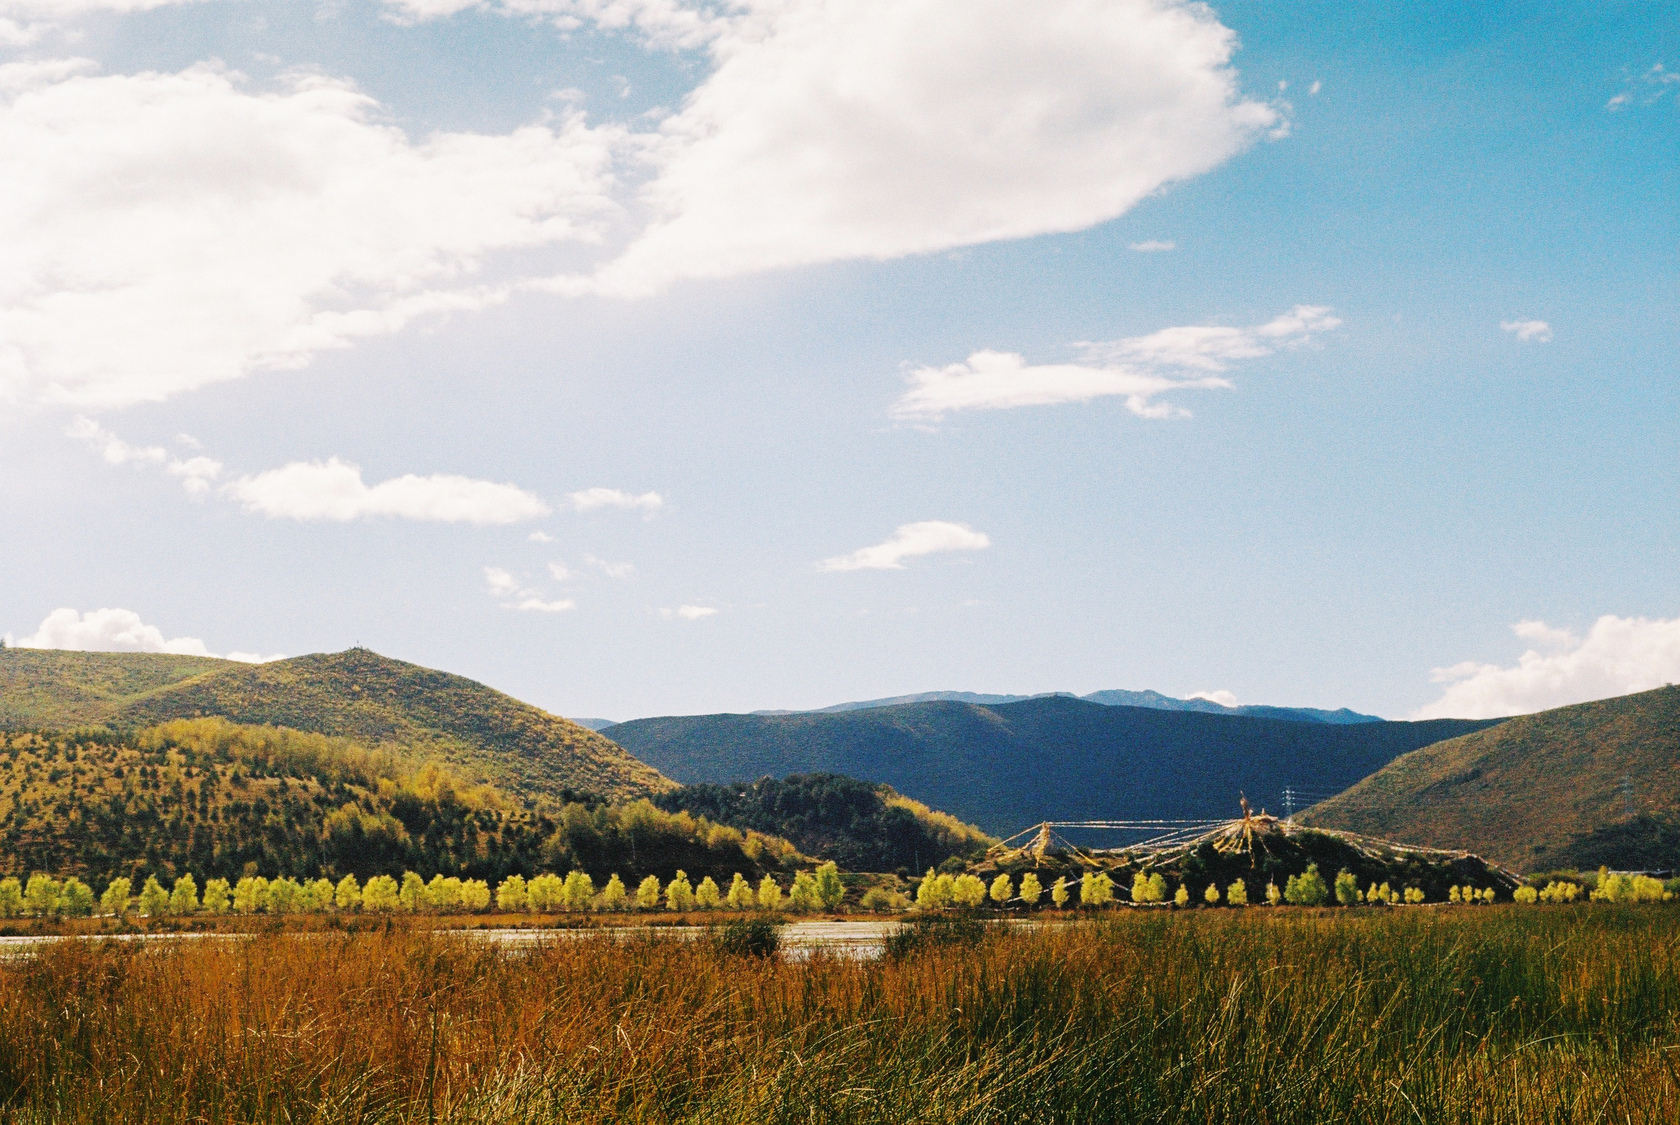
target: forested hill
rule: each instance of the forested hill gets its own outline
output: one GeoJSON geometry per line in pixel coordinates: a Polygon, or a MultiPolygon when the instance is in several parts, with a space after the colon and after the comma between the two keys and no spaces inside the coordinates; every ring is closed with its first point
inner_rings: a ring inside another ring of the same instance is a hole
{"type": "Polygon", "coordinates": [[[443,758],[466,773],[522,797],[555,797],[567,788],[617,798],[650,795],[669,789],[673,783],[601,735],[468,679],[356,649],[252,665],[202,658],[6,649],[0,652],[0,724],[8,728],[63,728],[96,724],[133,729],[173,719],[215,715],[243,724],[269,724],[378,744],[396,744],[414,752],[443,758]]]}
{"type": "Polygon", "coordinates": [[[1408,754],[1305,816],[1310,823],[1447,848],[1467,848],[1520,870],[1611,867],[1621,869],[1680,868],[1680,687],[1671,687],[1527,715],[1408,754]]]}
{"type": "Polygon", "coordinates": [[[939,701],[844,712],[770,716],[722,715],[642,719],[607,728],[607,736],[681,783],[725,782],[829,771],[883,784],[998,835],[1012,833],[1043,819],[1212,818],[1236,814],[1239,791],[1277,811],[1284,785],[1330,793],[1345,788],[1411,750],[1493,724],[1487,721],[1451,720],[1336,724],[1112,706],[1065,697],[1050,697],[992,706],[939,701]]]}
{"type": "Polygon", "coordinates": [[[65,734],[26,732],[0,733],[0,875],[73,874],[98,885],[114,877],[237,877],[243,873],[306,878],[417,872],[498,880],[507,875],[582,868],[603,881],[610,874],[670,878],[676,869],[726,880],[737,870],[748,876],[781,870],[803,859],[787,842],[687,815],[663,813],[644,800],[610,805],[595,798],[560,800],[535,811],[489,787],[475,785],[445,765],[284,728],[244,727],[219,719],[194,719],[123,733],[92,729],[65,734]]]}

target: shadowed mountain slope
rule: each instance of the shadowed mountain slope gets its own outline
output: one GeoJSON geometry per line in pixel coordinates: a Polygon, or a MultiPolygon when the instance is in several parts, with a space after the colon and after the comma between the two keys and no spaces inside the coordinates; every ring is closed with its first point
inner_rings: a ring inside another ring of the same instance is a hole
{"type": "Polygon", "coordinates": [[[1352,784],[1408,751],[1491,724],[1475,721],[1333,724],[1109,706],[1063,696],[990,706],[938,701],[843,712],[776,716],[722,715],[642,719],[609,727],[606,733],[627,750],[684,784],[831,772],[880,783],[995,834],[1005,835],[1043,819],[1150,818],[1222,818],[1234,814],[1239,790],[1276,810],[1286,784],[1333,792],[1352,784]]]}
{"type": "Polygon", "coordinates": [[[95,654],[9,650],[0,654],[0,713],[9,727],[57,727],[101,723],[117,727],[140,727],[174,719],[215,716],[246,724],[265,724],[349,738],[372,745],[393,744],[413,752],[440,757],[472,777],[488,781],[516,795],[557,797],[567,788],[621,799],[669,790],[671,782],[599,734],[468,679],[356,649],[252,665],[210,659],[199,666],[168,662],[143,654],[95,654]],[[182,671],[190,674],[171,683],[166,678],[182,671]],[[59,683],[74,689],[60,694],[59,683]]]}
{"type": "Polygon", "coordinates": [[[1445,848],[1467,848],[1522,871],[1607,865],[1614,868],[1680,868],[1680,686],[1530,714],[1410,753],[1302,817],[1313,824],[1445,848]]]}

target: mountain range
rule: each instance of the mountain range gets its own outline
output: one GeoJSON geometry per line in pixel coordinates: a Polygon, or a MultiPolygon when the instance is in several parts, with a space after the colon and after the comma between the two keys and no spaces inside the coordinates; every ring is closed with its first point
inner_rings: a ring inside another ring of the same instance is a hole
{"type": "Polygon", "coordinates": [[[879,783],[1001,836],[1043,820],[1224,818],[1237,814],[1239,794],[1279,811],[1285,786],[1332,794],[1353,784],[1408,751],[1492,725],[1490,721],[1332,723],[1100,704],[1066,696],[1050,696],[989,705],[940,700],[852,710],[781,715],[710,715],[644,719],[615,725],[605,733],[625,749],[680,783],[724,783],[829,771],[879,783]]]}
{"type": "MultiPolygon", "coordinates": [[[[1109,706],[1141,707],[1161,710],[1247,716],[1339,724],[1382,722],[1380,717],[1358,713],[1346,708],[1334,710],[1260,705],[1228,706],[1203,697],[1176,698],[1151,690],[1106,689],[1080,696],[1065,692],[1040,693],[1029,695],[988,694],[957,691],[937,691],[842,703],[809,711],[773,710],[754,711],[754,715],[769,716],[834,713],[890,707],[923,702],[956,702],[987,706],[1054,697],[1074,698],[1109,706]]],[[[611,725],[600,720],[577,720],[600,731],[611,725]]]]}

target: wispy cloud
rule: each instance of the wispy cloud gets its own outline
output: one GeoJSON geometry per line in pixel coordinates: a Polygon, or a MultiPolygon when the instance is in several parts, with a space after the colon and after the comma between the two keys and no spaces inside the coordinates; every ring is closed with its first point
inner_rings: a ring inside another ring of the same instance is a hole
{"type": "Polygon", "coordinates": [[[1172,251],[1176,249],[1176,242],[1169,240],[1146,240],[1130,244],[1130,249],[1137,252],[1151,253],[1172,251]]]}
{"type": "Polygon", "coordinates": [[[1543,320],[1500,321],[1500,327],[1503,331],[1513,334],[1519,341],[1541,343],[1552,342],[1553,332],[1551,326],[1543,320]]]}
{"type": "Polygon", "coordinates": [[[665,505],[662,497],[654,491],[636,494],[617,489],[602,487],[596,487],[569,493],[569,499],[574,511],[586,512],[609,508],[624,510],[640,510],[650,514],[659,510],[665,505]]]}
{"type": "MultiPolygon", "coordinates": [[[[193,637],[166,638],[160,628],[146,623],[136,612],[121,608],[104,608],[80,613],[71,607],[53,609],[33,634],[15,639],[7,633],[6,643],[26,648],[108,652],[139,652],[202,656],[215,656],[201,639],[193,637]]],[[[248,652],[231,652],[220,658],[256,664],[285,658],[280,654],[265,656],[248,652]]]]}
{"type": "Polygon", "coordinates": [[[242,477],[224,486],[221,492],[242,504],[246,510],[273,518],[344,522],[369,517],[391,517],[419,521],[468,523],[481,525],[514,523],[551,514],[543,499],[514,485],[443,474],[424,476],[409,474],[372,485],[364,483],[360,466],[332,457],[325,461],[297,462],[253,476],[242,477]]]}
{"type": "Polygon", "coordinates": [[[659,610],[660,616],[667,620],[678,619],[689,621],[698,620],[718,614],[720,610],[714,607],[687,604],[679,606],[675,609],[663,608],[659,610]]]}
{"type": "Polygon", "coordinates": [[[67,434],[99,452],[107,464],[118,465],[127,464],[154,465],[180,480],[187,493],[195,499],[201,499],[209,494],[213,482],[223,469],[222,463],[203,456],[177,457],[161,446],[134,446],[87,418],[78,415],[66,430],[67,434]]]}
{"type": "Polygon", "coordinates": [[[868,569],[904,569],[903,560],[940,552],[981,550],[990,546],[989,537],[964,525],[945,521],[923,521],[899,526],[889,538],[880,544],[861,548],[847,555],[825,559],[817,565],[821,571],[850,571],[868,569]]]}
{"type": "Polygon", "coordinates": [[[1415,712],[1413,718],[1491,718],[1525,713],[1652,689],[1680,681],[1680,619],[1623,618],[1608,614],[1597,619],[1585,637],[1535,621],[1518,622],[1512,631],[1531,645],[1511,667],[1470,661],[1431,670],[1431,682],[1446,685],[1440,698],[1415,712]]]}
{"type": "Polygon", "coordinates": [[[1606,104],[1606,109],[1613,111],[1623,110],[1633,106],[1651,105],[1664,97],[1676,84],[1680,84],[1680,73],[1668,71],[1662,63],[1657,63],[1644,72],[1627,77],[1622,91],[1610,98],[1606,104]]]}
{"type": "Polygon", "coordinates": [[[527,612],[556,613],[567,611],[576,607],[573,599],[544,599],[538,590],[526,586],[510,571],[502,567],[486,566],[483,570],[488,593],[494,598],[503,599],[500,604],[504,608],[527,612]]]}
{"type": "Polygon", "coordinates": [[[1227,388],[1233,385],[1221,375],[1238,361],[1267,356],[1282,348],[1299,346],[1342,323],[1328,307],[1303,305],[1256,327],[1182,326],[1115,341],[1079,344],[1085,363],[1029,364],[1020,354],[991,351],[974,352],[963,363],[914,369],[907,374],[911,387],[890,410],[894,419],[933,422],[952,412],[1082,402],[1105,396],[1123,397],[1129,410],[1142,417],[1161,418],[1188,414],[1183,408],[1155,400],[1164,393],[1189,389],[1227,388]]]}
{"type": "Polygon", "coordinates": [[[628,579],[633,576],[635,569],[633,564],[626,562],[613,562],[598,558],[592,555],[585,555],[584,560],[588,565],[600,571],[609,579],[620,580],[628,579]]]}

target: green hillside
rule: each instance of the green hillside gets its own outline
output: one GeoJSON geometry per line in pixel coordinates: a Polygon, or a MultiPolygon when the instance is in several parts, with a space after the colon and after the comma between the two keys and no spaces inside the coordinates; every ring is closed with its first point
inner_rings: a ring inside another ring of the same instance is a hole
{"type": "Polygon", "coordinates": [[[0,650],[0,729],[60,728],[109,722],[118,711],[149,694],[202,673],[228,669],[229,662],[217,658],[138,653],[75,652],[8,648],[0,650]]]}
{"type": "Polygon", "coordinates": [[[1223,818],[1236,814],[1239,791],[1276,812],[1285,785],[1337,792],[1406,752],[1490,724],[1463,720],[1337,724],[1104,705],[1063,696],[988,706],[942,701],[833,713],[689,716],[636,720],[607,728],[606,735],[682,784],[723,783],[807,773],[837,773],[884,785],[1000,836],[1043,820],[1138,818],[1223,818]]]}
{"type": "Polygon", "coordinates": [[[488,786],[475,785],[445,765],[336,738],[278,728],[240,726],[221,719],[193,719],[119,733],[91,728],[71,734],[0,732],[0,875],[74,874],[98,886],[117,876],[237,877],[244,873],[305,878],[419,872],[499,880],[508,874],[583,869],[604,881],[609,874],[670,878],[677,868],[716,878],[781,871],[804,858],[783,840],[730,828],[684,813],[669,814],[640,799],[614,805],[590,797],[531,809],[488,786]]]}
{"type": "Polygon", "coordinates": [[[394,744],[420,754],[441,757],[477,779],[489,781],[518,796],[556,798],[568,789],[617,798],[651,795],[669,789],[673,783],[601,735],[466,678],[387,658],[364,649],[305,656],[258,665],[142,654],[92,654],[11,649],[0,653],[0,721],[7,727],[67,727],[101,723],[117,727],[142,727],[173,719],[216,715],[243,724],[264,724],[351,738],[367,744],[394,744]]]}
{"type": "Polygon", "coordinates": [[[1313,824],[1440,847],[1470,849],[1521,871],[1606,865],[1624,869],[1680,867],[1680,687],[1668,687],[1634,695],[1566,707],[1509,720],[1496,727],[1435,744],[1406,755],[1301,818],[1313,824]]]}

